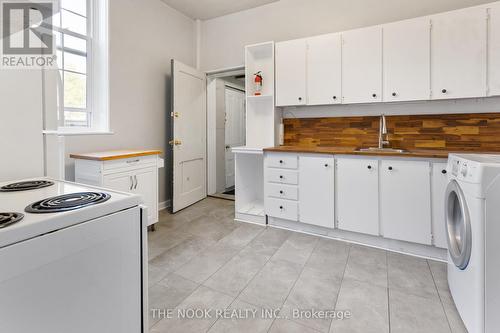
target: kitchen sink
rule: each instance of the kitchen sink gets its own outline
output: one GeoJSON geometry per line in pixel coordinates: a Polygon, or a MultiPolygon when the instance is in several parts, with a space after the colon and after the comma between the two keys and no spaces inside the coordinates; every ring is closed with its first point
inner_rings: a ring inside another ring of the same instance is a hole
{"type": "Polygon", "coordinates": [[[369,148],[360,148],[355,151],[362,152],[370,152],[389,153],[407,153],[407,151],[402,149],[386,148],[371,147],[369,148]]]}

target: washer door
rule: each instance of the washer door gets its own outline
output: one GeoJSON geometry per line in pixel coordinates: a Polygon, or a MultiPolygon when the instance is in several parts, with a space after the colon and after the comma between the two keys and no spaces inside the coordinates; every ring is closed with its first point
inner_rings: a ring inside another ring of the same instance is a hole
{"type": "Polygon", "coordinates": [[[472,233],[469,213],[464,195],[457,182],[454,180],[449,183],[446,191],[445,208],[445,214],[447,233],[448,247],[450,255],[454,263],[459,269],[464,270],[468,265],[470,259],[472,246],[472,233]]]}

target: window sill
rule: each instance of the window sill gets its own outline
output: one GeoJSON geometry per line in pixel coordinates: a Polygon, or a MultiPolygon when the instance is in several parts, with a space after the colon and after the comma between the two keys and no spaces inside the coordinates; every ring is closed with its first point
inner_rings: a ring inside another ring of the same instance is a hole
{"type": "Polygon", "coordinates": [[[45,130],[44,129],[43,134],[47,135],[66,136],[76,136],[97,135],[113,135],[114,133],[113,131],[85,129],[60,129],[58,130],[45,130]]]}

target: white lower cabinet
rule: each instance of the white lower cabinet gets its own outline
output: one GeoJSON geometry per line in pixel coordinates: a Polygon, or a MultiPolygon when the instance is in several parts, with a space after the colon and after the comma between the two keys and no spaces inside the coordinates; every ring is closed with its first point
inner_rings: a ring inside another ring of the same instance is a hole
{"type": "Polygon", "coordinates": [[[112,160],[106,160],[102,161],[94,160],[75,159],[75,181],[79,183],[87,184],[111,189],[124,192],[133,193],[141,196],[144,204],[147,206],[148,218],[148,226],[158,222],[159,215],[158,210],[158,165],[159,161],[157,156],[140,156],[142,157],[127,158],[112,160]]]}
{"type": "Polygon", "coordinates": [[[379,161],[370,159],[337,158],[337,194],[336,199],[338,228],[343,230],[379,236],[379,184],[378,167],[379,161]]]}
{"type": "MultiPolygon", "coordinates": [[[[446,163],[444,161],[403,158],[340,156],[316,154],[292,154],[288,157],[281,154],[268,152],[265,156],[265,210],[268,217],[332,229],[336,227],[340,230],[420,244],[446,248],[446,237],[444,223],[444,194],[447,183],[446,163]],[[293,163],[278,163],[281,161],[298,161],[297,165],[293,163]]],[[[279,221],[271,220],[270,224],[279,221]]]]}
{"type": "Polygon", "coordinates": [[[382,160],[380,166],[380,210],[382,234],[384,237],[394,239],[417,243],[432,245],[430,187],[430,162],[418,161],[382,160]]]}
{"type": "Polygon", "coordinates": [[[447,167],[447,163],[433,163],[431,188],[432,192],[431,194],[432,200],[432,229],[434,241],[434,246],[442,248],[447,248],[445,213],[445,193],[448,182],[447,167]]]}
{"type": "Polygon", "coordinates": [[[334,157],[325,155],[321,156],[311,155],[301,155],[299,158],[299,221],[305,223],[330,228],[334,228],[334,214],[335,172],[334,157]]]}

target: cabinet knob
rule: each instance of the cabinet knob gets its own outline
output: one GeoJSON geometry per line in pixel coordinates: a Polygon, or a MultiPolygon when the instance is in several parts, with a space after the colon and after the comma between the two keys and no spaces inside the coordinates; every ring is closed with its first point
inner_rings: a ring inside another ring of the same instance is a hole
{"type": "Polygon", "coordinates": [[[330,165],[328,164],[323,165],[326,167],[327,167],[330,165]]]}
{"type": "Polygon", "coordinates": [[[392,171],[394,169],[392,168],[394,167],[390,166],[389,165],[388,170],[392,171]]]}
{"type": "Polygon", "coordinates": [[[284,163],[283,160],[280,160],[279,163],[282,164],[284,163]]]}
{"type": "Polygon", "coordinates": [[[392,94],[393,97],[396,97],[397,95],[396,91],[395,93],[394,91],[392,94]]]}
{"type": "Polygon", "coordinates": [[[302,101],[302,97],[298,97],[298,100],[301,101],[302,101]]]}
{"type": "Polygon", "coordinates": [[[278,193],[283,194],[284,193],[283,190],[279,190],[281,191],[278,193]]]}
{"type": "Polygon", "coordinates": [[[447,89],[442,89],[442,93],[444,94],[447,93],[447,89]]]}
{"type": "Polygon", "coordinates": [[[278,207],[281,209],[279,210],[283,210],[283,206],[278,207]]]}
{"type": "Polygon", "coordinates": [[[336,100],[337,98],[337,96],[333,96],[333,100],[336,100]]]}
{"type": "Polygon", "coordinates": [[[443,169],[442,172],[442,174],[447,174],[447,170],[445,169],[443,169]]]}
{"type": "Polygon", "coordinates": [[[377,94],[373,93],[375,94],[372,94],[372,97],[375,98],[377,97],[377,94]]]}
{"type": "Polygon", "coordinates": [[[369,164],[367,168],[371,170],[372,168],[371,164],[370,166],[369,164]]]}
{"type": "Polygon", "coordinates": [[[283,175],[280,175],[279,178],[282,179],[284,178],[283,175]]]}

